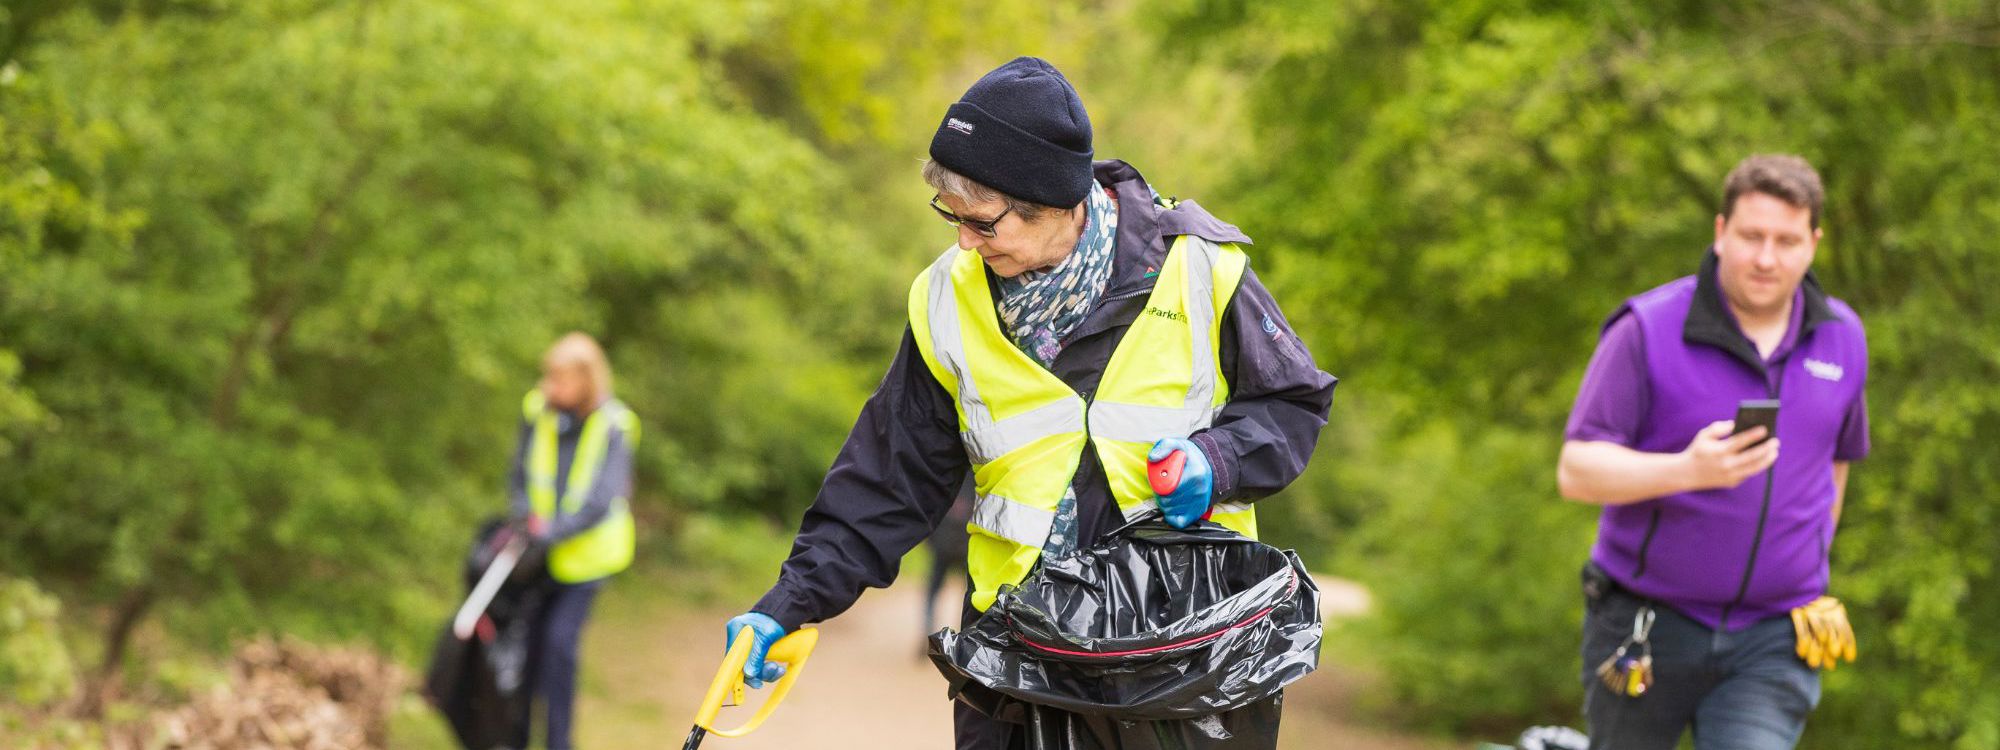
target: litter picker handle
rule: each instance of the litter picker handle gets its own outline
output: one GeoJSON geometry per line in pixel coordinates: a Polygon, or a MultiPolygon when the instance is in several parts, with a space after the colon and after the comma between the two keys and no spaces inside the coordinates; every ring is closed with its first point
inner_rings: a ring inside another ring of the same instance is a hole
{"type": "Polygon", "coordinates": [[[514,569],[528,546],[527,539],[517,535],[508,539],[489,565],[454,617],[452,627],[454,636],[462,641],[471,639],[479,620],[514,569]]]}
{"type": "Polygon", "coordinates": [[[1162,496],[1170,494],[1178,487],[1188,458],[1184,451],[1176,450],[1157,461],[1148,461],[1147,472],[1151,488],[1156,495],[1162,496]]]}
{"type": "Polygon", "coordinates": [[[742,670],[747,662],[755,639],[754,629],[746,627],[739,631],[710,685],[695,719],[690,741],[698,744],[697,735],[712,734],[725,737],[741,737],[756,729],[771,715],[786,696],[816,645],[819,635],[816,628],[803,628],[772,643],[765,660],[785,664],[786,671],[774,684],[768,697],[748,721],[733,729],[716,729],[713,725],[722,706],[742,703],[745,694],[742,670]]]}
{"type": "MultiPolygon", "coordinates": [[[[1174,450],[1158,461],[1148,461],[1147,472],[1150,487],[1157,496],[1165,496],[1174,492],[1179,487],[1188,459],[1186,452],[1181,450],[1174,450]]],[[[1212,504],[1200,517],[1204,520],[1210,519],[1214,512],[1212,504]]]]}

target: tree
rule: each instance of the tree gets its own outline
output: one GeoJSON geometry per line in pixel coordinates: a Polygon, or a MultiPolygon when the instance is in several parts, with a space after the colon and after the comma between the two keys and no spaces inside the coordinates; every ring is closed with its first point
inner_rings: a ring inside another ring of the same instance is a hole
{"type": "MultiPolygon", "coordinates": [[[[518,403],[542,346],[570,327],[599,331],[628,371],[671,371],[676,341],[652,349],[627,341],[729,301],[728,287],[752,287],[769,300],[826,287],[800,271],[850,251],[850,233],[830,230],[828,163],[806,143],[744,109],[697,51],[738,17],[703,5],[637,9],[615,2],[571,4],[553,18],[538,4],[284,3],[208,7],[198,14],[63,12],[41,21],[5,87],[6,209],[0,228],[0,339],[23,366],[0,368],[0,436],[15,436],[0,497],[0,561],[84,602],[111,605],[99,676],[115,674],[132,629],[156,610],[204,641],[267,628],[415,645],[433,628],[451,564],[473,517],[503,508],[498,491],[518,403]]],[[[714,481],[707,469],[662,471],[666,459],[703,451],[669,435],[650,441],[641,466],[664,481],[642,499],[642,511],[714,481]]],[[[704,385],[642,375],[664,392],[626,395],[643,416],[698,398],[704,385]]],[[[818,319],[794,319],[799,359],[840,349],[817,340],[818,319]]],[[[777,410],[821,396],[801,389],[784,398],[756,397],[777,410]]]]}
{"type": "Polygon", "coordinates": [[[1864,315],[1874,350],[1870,394],[1877,453],[1858,467],[1834,560],[1834,592],[1848,601],[1862,639],[1860,664],[1828,676],[1827,697],[1807,736],[1816,748],[1947,742],[1966,748],[2000,744],[2000,704],[1993,700],[2000,650],[1973,631],[2000,603],[1971,594],[1993,585],[1994,454],[1970,436],[2000,429],[1994,331],[1978,291],[1992,283],[1995,256],[1977,240],[1997,228],[1994,195],[1999,24],[1990,6],[1857,1],[1804,5],[1769,3],[1729,9],[1608,3],[1255,4],[1181,3],[1160,25],[1170,36],[1225,29],[1196,61],[1257,69],[1252,120],[1262,125],[1243,184],[1247,213],[1277,236],[1261,244],[1271,281],[1297,322],[1328,366],[1349,375],[1343,417],[1363,425],[1335,433],[1333,461],[1301,485],[1355,525],[1347,556],[1382,592],[1384,616],[1356,638],[1382,657],[1402,704],[1432,723],[1460,728],[1569,718],[1576,687],[1574,566],[1582,561],[1590,513],[1555,501],[1552,454],[1601,319],[1624,297],[1693,270],[1729,165],[1754,151],[1796,151],[1821,167],[1830,191],[1819,276],[1864,315]],[[1550,690],[1552,701],[1511,697],[1550,690]]]}

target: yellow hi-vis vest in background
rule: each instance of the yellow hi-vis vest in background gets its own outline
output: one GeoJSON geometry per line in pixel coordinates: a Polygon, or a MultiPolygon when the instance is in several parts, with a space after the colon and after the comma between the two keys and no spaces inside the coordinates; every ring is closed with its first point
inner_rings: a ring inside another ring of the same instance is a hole
{"type": "MultiPolygon", "coordinates": [[[[628,449],[636,450],[641,431],[637,417],[618,400],[608,400],[585,419],[563,492],[557,493],[557,410],[547,407],[540,391],[531,391],[523,400],[523,417],[534,425],[527,461],[527,486],[533,514],[553,522],[559,502],[565,514],[579,511],[603,464],[610,431],[614,426],[622,432],[628,449]]],[[[626,569],[634,558],[635,528],[626,497],[617,497],[601,522],[553,546],[547,557],[548,571],[558,583],[580,583],[600,579],[626,569]]]]}
{"type": "MultiPolygon", "coordinates": [[[[973,582],[972,604],[982,612],[994,602],[1001,586],[1020,583],[1038,561],[1057,509],[1079,466],[1086,445],[1094,445],[1121,512],[1129,519],[1156,505],[1146,473],[1146,455],[1158,439],[1185,436],[1210,426],[1229,394],[1219,361],[1220,321],[1248,262],[1239,247],[1182,235],[1170,247],[1148,301],[1109,359],[1094,399],[1087,401],[1053,374],[1019,350],[1001,330],[983,259],[975,252],[950,248],[912,284],[908,310],[914,339],[930,372],[955,398],[962,442],[972,464],[977,498],[969,530],[968,566],[973,582]]],[[[1212,520],[1255,538],[1254,513],[1245,505],[1216,504],[1212,520]]]]}

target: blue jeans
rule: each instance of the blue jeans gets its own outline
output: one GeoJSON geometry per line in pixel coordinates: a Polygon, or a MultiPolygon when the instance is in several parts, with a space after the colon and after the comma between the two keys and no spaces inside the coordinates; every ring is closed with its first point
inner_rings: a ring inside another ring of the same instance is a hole
{"type": "Polygon", "coordinates": [[[1644,695],[1636,698],[1615,694],[1600,681],[1594,670],[1631,635],[1635,616],[1643,601],[1621,590],[1614,589],[1587,603],[1582,652],[1585,707],[1592,750],[1673,750],[1683,732],[1692,728],[1696,750],[1788,750],[1794,747],[1820,697],[1820,676],[1796,655],[1793,625],[1788,617],[1772,618],[1731,633],[1711,629],[1662,605],[1655,605],[1656,621],[1650,632],[1655,683],[1644,695]]]}
{"type": "MultiPolygon", "coordinates": [[[[546,711],[546,747],[550,750],[570,750],[572,721],[576,692],[576,679],[581,631],[588,617],[590,606],[603,581],[593,581],[580,584],[552,584],[550,593],[539,613],[529,641],[527,684],[544,703],[546,711]]],[[[516,731],[514,748],[528,748],[530,720],[524,715],[516,731]]]]}

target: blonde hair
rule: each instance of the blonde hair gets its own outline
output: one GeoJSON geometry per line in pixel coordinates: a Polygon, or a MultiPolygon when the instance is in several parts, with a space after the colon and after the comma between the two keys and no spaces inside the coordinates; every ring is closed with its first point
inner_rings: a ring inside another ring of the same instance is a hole
{"type": "Polygon", "coordinates": [[[613,380],[611,366],[599,343],[587,333],[572,331],[559,338],[545,353],[542,364],[545,370],[563,366],[581,366],[588,375],[592,390],[586,403],[592,408],[611,398],[613,394],[613,380]]]}

